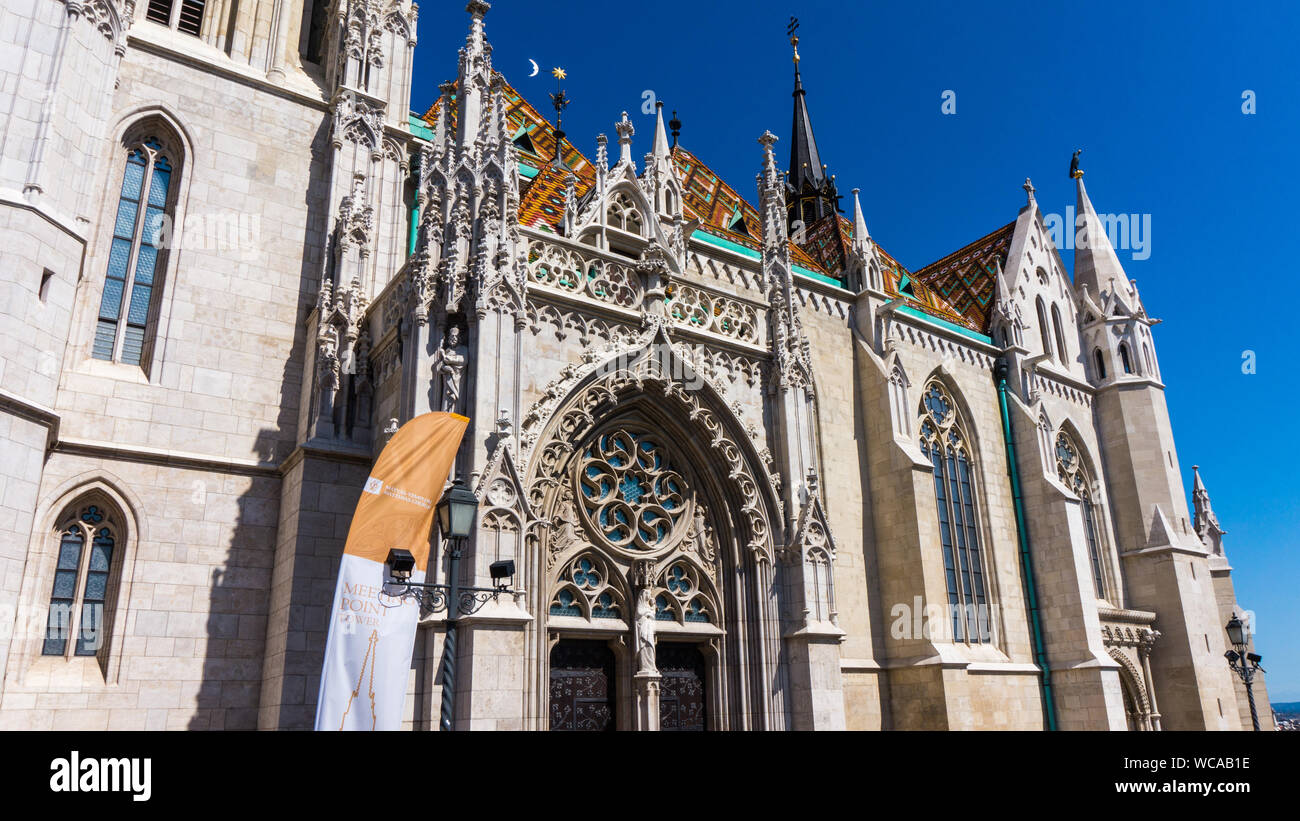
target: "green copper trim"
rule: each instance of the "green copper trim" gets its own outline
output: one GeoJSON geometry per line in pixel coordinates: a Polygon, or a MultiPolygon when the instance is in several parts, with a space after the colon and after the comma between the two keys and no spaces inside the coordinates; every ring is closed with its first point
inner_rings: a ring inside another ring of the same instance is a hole
{"type": "Polygon", "coordinates": [[[412,112],[409,116],[408,123],[410,131],[415,136],[430,141],[434,140],[434,132],[425,121],[412,112]]]}
{"type": "Polygon", "coordinates": [[[414,256],[416,250],[418,234],[419,214],[419,210],[418,206],[413,206],[410,213],[408,244],[408,258],[414,256]]]}
{"type": "Polygon", "coordinates": [[[843,286],[841,281],[825,275],[814,272],[800,266],[792,264],[793,272],[811,279],[842,288],[843,286]]]}
{"type": "Polygon", "coordinates": [[[1030,548],[1029,538],[1011,423],[1006,395],[1008,366],[1004,359],[999,358],[994,367],[1010,481],[1012,491],[1018,542],[1031,627],[1035,660],[1042,673],[1041,684],[1045,722],[1047,731],[1058,730],[1050,671],[1044,645],[1043,630],[1030,548]]]}
{"type": "Polygon", "coordinates": [[[900,305],[896,310],[907,315],[944,328],[981,342],[992,344],[991,337],[979,333],[941,318],[932,315],[906,305],[900,305]]]}
{"type": "Polygon", "coordinates": [[[539,169],[534,168],[522,162],[518,164],[518,168],[520,175],[526,178],[531,179],[535,178],[540,173],[539,169]]]}
{"type": "MultiPolygon", "coordinates": [[[[761,252],[755,250],[699,229],[692,234],[692,239],[696,239],[711,245],[738,253],[751,259],[762,260],[761,252]]],[[[791,264],[792,272],[798,275],[838,287],[843,287],[842,283],[838,280],[809,270],[801,266],[791,264]]]]}

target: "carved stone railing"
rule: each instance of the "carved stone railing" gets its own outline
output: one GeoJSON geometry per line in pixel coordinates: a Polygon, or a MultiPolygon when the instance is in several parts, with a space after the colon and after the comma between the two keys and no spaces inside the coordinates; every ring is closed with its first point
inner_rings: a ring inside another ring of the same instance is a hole
{"type": "Polygon", "coordinates": [[[760,320],[760,309],[753,304],[682,281],[672,281],[665,289],[665,307],[668,318],[674,325],[714,334],[726,338],[753,345],[763,345],[762,324],[760,320]]]}
{"type": "Polygon", "coordinates": [[[596,301],[632,310],[640,309],[644,296],[644,287],[641,277],[631,265],[590,255],[539,240],[534,240],[529,243],[528,260],[529,283],[576,297],[586,297],[596,301]]]}

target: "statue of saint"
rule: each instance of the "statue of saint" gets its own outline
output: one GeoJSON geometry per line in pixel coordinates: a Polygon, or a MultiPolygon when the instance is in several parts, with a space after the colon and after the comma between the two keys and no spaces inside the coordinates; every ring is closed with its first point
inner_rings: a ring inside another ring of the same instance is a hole
{"type": "Polygon", "coordinates": [[[655,646],[655,606],[653,600],[653,593],[650,587],[646,586],[640,589],[636,609],[636,625],[638,673],[657,673],[655,646]]]}
{"type": "Polygon", "coordinates": [[[459,403],[461,375],[467,362],[467,355],[464,347],[459,345],[460,328],[453,324],[449,329],[443,346],[438,349],[433,358],[433,370],[440,377],[441,387],[441,400],[440,411],[456,413],[459,403]]]}

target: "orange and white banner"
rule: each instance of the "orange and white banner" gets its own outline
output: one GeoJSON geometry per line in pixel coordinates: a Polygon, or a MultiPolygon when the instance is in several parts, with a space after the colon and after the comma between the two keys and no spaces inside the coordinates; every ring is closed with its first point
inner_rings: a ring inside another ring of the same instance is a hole
{"type": "Polygon", "coordinates": [[[407,549],[415,558],[412,584],[425,580],[435,508],[470,420],[454,413],[427,413],[406,423],[384,448],[362,492],[351,523],[341,563],[324,658],[315,726],[316,730],[394,730],[400,728],[420,606],[411,598],[400,599],[383,593],[387,576],[386,559],[391,549],[407,549]]]}

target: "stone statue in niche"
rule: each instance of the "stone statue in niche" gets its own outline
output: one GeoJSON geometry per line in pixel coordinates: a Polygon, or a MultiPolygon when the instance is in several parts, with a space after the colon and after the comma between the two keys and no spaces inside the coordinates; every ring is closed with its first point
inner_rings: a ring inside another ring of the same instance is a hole
{"type": "Polygon", "coordinates": [[[458,412],[461,376],[467,363],[467,349],[459,344],[460,328],[453,324],[448,330],[443,346],[438,349],[433,358],[433,368],[440,380],[441,412],[458,412]]]}
{"type": "Polygon", "coordinates": [[[636,623],[638,674],[657,674],[655,646],[655,608],[652,589],[648,586],[640,588],[637,602],[635,619],[636,623]]]}

